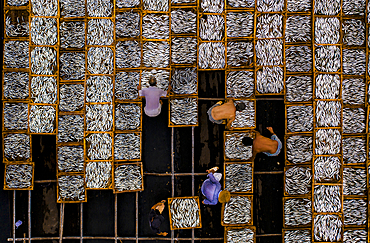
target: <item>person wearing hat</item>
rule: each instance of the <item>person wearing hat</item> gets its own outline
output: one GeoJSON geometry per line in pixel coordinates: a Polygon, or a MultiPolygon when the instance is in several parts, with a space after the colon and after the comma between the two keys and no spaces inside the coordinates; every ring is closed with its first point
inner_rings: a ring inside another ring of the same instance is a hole
{"type": "Polygon", "coordinates": [[[209,109],[207,112],[210,121],[217,124],[222,124],[223,120],[227,120],[226,129],[232,130],[231,123],[235,120],[236,112],[237,111],[241,111],[245,109],[246,105],[242,102],[238,103],[235,107],[234,101],[233,99],[229,99],[226,103],[222,104],[221,100],[211,107],[209,109]]]}
{"type": "Polygon", "coordinates": [[[221,190],[221,185],[219,181],[220,181],[222,177],[222,173],[215,173],[218,169],[218,167],[214,167],[209,170],[207,170],[208,176],[207,174],[208,179],[203,182],[201,189],[202,193],[206,198],[206,199],[202,201],[203,204],[210,205],[215,205],[219,202],[221,203],[225,203],[229,201],[230,199],[230,194],[229,192],[225,190],[221,190]]]}
{"type": "Polygon", "coordinates": [[[162,213],[165,207],[164,202],[165,204],[166,200],[162,200],[161,202],[157,203],[152,207],[150,212],[149,215],[149,224],[152,231],[158,235],[165,236],[169,233],[165,232],[161,232],[160,229],[161,224],[163,223],[165,219],[164,218],[162,215],[162,213]]]}

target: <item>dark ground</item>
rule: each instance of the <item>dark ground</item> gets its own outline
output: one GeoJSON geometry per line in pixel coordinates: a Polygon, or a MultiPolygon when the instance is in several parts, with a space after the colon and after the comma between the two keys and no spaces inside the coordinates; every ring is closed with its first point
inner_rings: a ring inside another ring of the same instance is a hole
{"type": "MultiPolygon", "coordinates": [[[[282,171],[284,167],[284,151],[277,157],[268,157],[264,155],[258,155],[255,161],[254,192],[254,224],[257,229],[257,234],[281,234],[283,220],[282,215],[283,174],[257,174],[261,171],[282,171]]],[[[171,130],[168,126],[168,109],[163,109],[161,115],[156,118],[143,117],[143,157],[144,172],[171,173],[171,130]]],[[[215,125],[209,122],[206,112],[208,108],[218,101],[199,100],[199,126],[194,129],[194,152],[195,172],[203,172],[210,167],[218,166],[222,169],[223,159],[223,139],[224,125],[215,125]]],[[[60,205],[56,203],[56,183],[36,184],[32,192],[31,209],[31,227],[32,237],[44,236],[57,236],[59,231],[59,215],[60,205]]],[[[88,202],[83,205],[83,221],[84,235],[95,236],[114,236],[114,194],[110,191],[87,191],[88,202]]],[[[148,226],[147,216],[151,206],[162,199],[171,197],[171,176],[144,176],[144,191],[139,193],[139,237],[149,237],[154,236],[148,226]]],[[[36,164],[35,173],[35,180],[49,180],[56,179],[55,136],[32,136],[33,150],[33,159],[36,164]]],[[[259,100],[257,104],[257,128],[263,135],[268,136],[267,126],[272,126],[279,138],[283,141],[285,129],[284,125],[285,117],[283,100],[259,100]]],[[[174,171],[178,173],[191,173],[192,128],[174,128],[174,171]]],[[[135,237],[135,193],[118,194],[118,236],[135,237]]],[[[203,229],[195,229],[195,237],[223,237],[223,228],[220,223],[221,219],[221,206],[208,206],[202,205],[201,210],[203,229]]],[[[205,73],[200,73],[199,97],[206,98],[224,98],[224,72],[205,73]]],[[[0,190],[0,199],[1,207],[0,242],[6,242],[6,238],[11,237],[12,192],[0,190]]],[[[78,236],[80,227],[80,209],[79,204],[65,204],[65,211],[64,236],[78,236]]],[[[16,232],[16,237],[22,237],[27,231],[27,200],[28,192],[16,192],[16,220],[21,219],[24,223],[16,232]]],[[[191,176],[175,176],[174,196],[192,196],[191,176]]],[[[276,243],[281,242],[281,236],[275,237],[257,237],[257,243],[276,243]]],[[[194,189],[194,195],[201,196],[200,188],[205,176],[195,176],[194,189]]],[[[175,237],[191,237],[191,230],[180,230],[175,232],[175,237]]],[[[168,209],[163,213],[167,221],[161,230],[169,232],[168,209]]],[[[87,241],[86,242],[103,243],[112,241],[103,240],[87,241]]],[[[66,240],[65,243],[72,243],[80,241],[66,240]]],[[[165,99],[162,107],[167,107],[168,103],[165,99]]],[[[39,241],[37,242],[53,243],[57,241],[39,241]]],[[[4,166],[0,168],[2,175],[4,166]]]]}

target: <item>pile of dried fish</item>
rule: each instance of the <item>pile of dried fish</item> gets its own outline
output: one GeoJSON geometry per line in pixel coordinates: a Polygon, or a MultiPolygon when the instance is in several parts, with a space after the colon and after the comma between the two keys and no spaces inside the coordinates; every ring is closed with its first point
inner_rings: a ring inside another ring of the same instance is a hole
{"type": "Polygon", "coordinates": [[[352,242],[361,243],[366,243],[367,241],[367,231],[364,229],[354,230],[346,229],[344,230],[343,239],[343,243],[354,243],[352,242]]]}
{"type": "Polygon", "coordinates": [[[143,188],[142,178],[141,171],[141,167],[138,165],[131,164],[129,165],[120,165],[115,168],[114,175],[114,187],[116,191],[128,191],[139,190],[143,188]]]}
{"type": "Polygon", "coordinates": [[[316,103],[316,109],[315,113],[316,123],[316,127],[336,127],[340,126],[341,122],[341,118],[342,108],[341,102],[337,101],[328,101],[318,100],[316,103]]]}
{"type": "Polygon", "coordinates": [[[198,121],[198,104],[197,99],[193,98],[184,98],[182,99],[174,99],[170,101],[170,120],[173,124],[178,125],[196,125],[198,121]]]}
{"type": "Polygon", "coordinates": [[[257,60],[257,65],[263,66],[282,65],[283,63],[283,57],[282,53],[283,45],[283,40],[279,39],[266,39],[264,40],[257,40],[257,43],[255,47],[256,54],[257,60]]]}
{"type": "Polygon", "coordinates": [[[228,37],[247,37],[252,35],[253,34],[254,24],[254,17],[253,13],[247,12],[228,12],[226,16],[227,34],[228,37]]]}
{"type": "Polygon", "coordinates": [[[170,210],[170,214],[172,221],[172,227],[175,228],[187,228],[200,226],[200,209],[197,201],[193,198],[175,198],[170,204],[169,206],[170,210]]]}
{"type": "Polygon", "coordinates": [[[343,49],[343,74],[348,75],[363,75],[365,74],[366,66],[366,54],[364,49],[343,49]]]}
{"type": "Polygon", "coordinates": [[[83,48],[85,45],[85,23],[81,21],[75,21],[65,22],[67,21],[60,23],[60,44],[62,48],[83,48]]]}
{"type": "Polygon", "coordinates": [[[171,76],[171,83],[172,91],[176,94],[196,94],[197,92],[197,69],[195,68],[175,68],[171,76]]]}
{"type": "Polygon", "coordinates": [[[132,8],[136,7],[140,5],[140,0],[116,0],[116,6],[119,8],[132,8]]]}
{"type": "Polygon", "coordinates": [[[362,108],[344,108],[343,111],[343,133],[361,133],[365,132],[366,127],[366,123],[365,110],[362,108]]]}
{"type": "Polygon", "coordinates": [[[165,68],[169,65],[170,55],[170,46],[168,42],[162,41],[160,42],[145,42],[143,45],[143,63],[145,67],[150,67],[165,68]]]}
{"type": "Polygon", "coordinates": [[[52,75],[55,71],[57,64],[57,53],[55,49],[54,48],[46,47],[35,47],[31,52],[31,67],[32,73],[36,74],[45,75],[52,75]]]}
{"type": "Polygon", "coordinates": [[[65,80],[81,80],[85,78],[85,53],[75,52],[67,52],[60,55],[60,77],[65,80]]]}
{"type": "Polygon", "coordinates": [[[255,1],[253,0],[227,0],[227,4],[232,7],[235,8],[254,8],[255,4],[255,1]]]}
{"type": "Polygon", "coordinates": [[[335,74],[336,75],[326,74],[319,74],[316,76],[315,85],[315,95],[316,99],[337,99],[339,98],[340,86],[340,79],[339,75],[335,74]]]}
{"type": "Polygon", "coordinates": [[[200,69],[220,69],[225,67],[225,47],[223,43],[217,42],[210,42],[206,43],[201,43],[199,46],[198,64],[200,69]]]}
{"type": "Polygon", "coordinates": [[[256,126],[255,121],[255,115],[256,111],[255,109],[255,105],[253,101],[243,100],[239,100],[234,102],[235,106],[240,103],[244,103],[245,105],[245,109],[241,111],[236,111],[235,116],[235,120],[232,122],[231,127],[236,128],[251,128],[256,126]]]}
{"type": "Polygon", "coordinates": [[[225,204],[225,206],[223,214],[223,222],[226,224],[245,224],[250,223],[251,219],[252,221],[251,214],[251,198],[250,198],[246,196],[234,196],[230,198],[230,201],[225,204]]]}
{"type": "Polygon", "coordinates": [[[336,72],[340,69],[341,63],[341,52],[339,47],[337,46],[316,46],[315,51],[315,66],[318,71],[323,72],[336,72]]]}
{"type": "Polygon", "coordinates": [[[131,11],[125,11],[127,12],[117,13],[116,17],[115,26],[115,33],[117,38],[119,38],[138,37],[140,34],[140,13],[131,11]]]}
{"type": "Polygon", "coordinates": [[[287,112],[287,130],[291,132],[303,132],[312,131],[313,129],[313,108],[311,105],[307,106],[300,105],[298,106],[290,106],[286,108],[287,112]]]}
{"type": "Polygon", "coordinates": [[[87,40],[88,45],[110,45],[113,43],[113,39],[114,25],[111,19],[91,19],[88,21],[87,40]]]}
{"type": "Polygon", "coordinates": [[[230,66],[237,66],[252,65],[253,63],[253,55],[254,57],[253,48],[253,42],[228,42],[227,45],[227,65],[230,66]]]}
{"type": "Polygon", "coordinates": [[[363,199],[344,199],[343,203],[344,225],[365,225],[367,221],[367,201],[363,199]]]}
{"type": "Polygon", "coordinates": [[[316,0],[315,3],[314,9],[314,13],[318,15],[336,15],[340,13],[341,7],[341,1],[339,0],[316,0]]]}
{"type": "Polygon", "coordinates": [[[285,175],[285,191],[290,195],[301,195],[310,193],[311,189],[311,183],[312,177],[311,168],[309,167],[305,167],[295,166],[286,170],[285,175]]]}
{"type": "Polygon", "coordinates": [[[60,146],[62,147],[58,147],[58,170],[62,172],[83,172],[84,168],[84,150],[83,146],[60,146]]]}
{"type": "Polygon", "coordinates": [[[287,199],[284,203],[284,215],[285,225],[288,226],[294,227],[306,225],[311,223],[312,219],[312,209],[311,200],[307,198],[289,198],[291,199],[287,199]]]}
{"type": "Polygon", "coordinates": [[[80,142],[83,140],[84,136],[84,117],[81,115],[63,115],[58,117],[58,142],[80,142]]]}
{"type": "Polygon", "coordinates": [[[10,68],[29,68],[29,42],[27,41],[5,41],[4,48],[4,56],[3,58],[5,67],[10,68]]]}
{"type": "Polygon", "coordinates": [[[227,243],[236,243],[240,242],[247,243],[254,243],[254,234],[255,234],[253,230],[248,228],[245,228],[241,229],[231,229],[227,230],[226,235],[227,239],[227,243]]]}
{"type": "Polygon", "coordinates": [[[364,44],[365,42],[365,26],[362,20],[357,19],[351,19],[347,20],[343,20],[343,29],[342,27],[343,33],[343,43],[346,45],[356,45],[360,46],[364,44]]]}
{"type": "Polygon", "coordinates": [[[269,1],[263,0],[258,0],[256,1],[257,7],[257,11],[262,12],[278,12],[283,11],[285,3],[285,1],[283,0],[267,0],[269,1]]]}
{"type": "Polygon", "coordinates": [[[4,103],[3,112],[3,122],[4,128],[9,129],[22,130],[26,130],[28,127],[28,104],[26,103],[4,103]]]}
{"type": "Polygon", "coordinates": [[[227,97],[238,98],[247,98],[251,97],[254,93],[254,73],[251,71],[232,71],[227,74],[226,82],[227,96],[227,97]]]}
{"type": "MultiPolygon", "coordinates": [[[[366,138],[362,137],[346,137],[348,138],[343,138],[343,162],[346,164],[361,163],[365,163],[366,161],[366,138]]],[[[351,118],[354,119],[358,119],[355,117],[351,118]]]]}
{"type": "Polygon", "coordinates": [[[133,100],[138,98],[138,93],[137,86],[139,85],[140,79],[140,73],[138,72],[117,72],[116,75],[115,80],[115,84],[114,89],[115,97],[120,100],[133,100]]]}
{"type": "Polygon", "coordinates": [[[180,9],[176,9],[171,11],[171,30],[176,34],[185,34],[196,33],[197,26],[197,14],[192,11],[193,10],[180,9]]]}
{"type": "Polygon", "coordinates": [[[275,38],[282,37],[282,21],[283,15],[281,14],[264,14],[257,17],[256,36],[256,38],[275,38]]]}
{"type": "Polygon", "coordinates": [[[342,10],[345,15],[361,15],[363,16],[366,10],[365,8],[366,6],[365,0],[343,0],[343,7],[342,5],[343,10],[342,10]]]}
{"type": "Polygon", "coordinates": [[[79,0],[60,0],[60,12],[61,16],[65,18],[72,17],[81,17],[85,16],[85,1],[79,0]]]}
{"type": "Polygon", "coordinates": [[[315,154],[319,155],[330,154],[334,155],[339,153],[340,151],[342,138],[339,130],[335,129],[320,129],[316,131],[315,138],[315,154]]]}
{"type": "Polygon", "coordinates": [[[116,68],[135,68],[140,67],[141,63],[141,48],[140,44],[136,41],[118,41],[116,45],[116,52],[115,50],[116,58],[116,68]]]}
{"type": "Polygon", "coordinates": [[[54,106],[48,106],[32,105],[30,109],[29,122],[30,133],[50,133],[54,132],[55,126],[55,124],[56,110],[54,106]]]}
{"type": "Polygon", "coordinates": [[[330,156],[328,157],[317,157],[314,162],[314,177],[315,181],[320,182],[328,182],[339,181],[341,177],[340,173],[341,163],[340,159],[338,157],[330,156]]]}
{"type": "Polygon", "coordinates": [[[252,156],[252,146],[246,146],[242,144],[242,139],[247,136],[251,136],[250,135],[249,133],[228,133],[227,135],[226,133],[225,150],[225,155],[227,159],[247,160],[251,158],[252,156]]]}
{"type": "Polygon", "coordinates": [[[172,38],[171,53],[171,59],[173,63],[180,64],[191,64],[196,63],[197,57],[197,39],[195,38],[172,38]]]}
{"type": "Polygon", "coordinates": [[[315,23],[315,43],[318,44],[336,44],[339,42],[340,34],[340,30],[339,32],[340,26],[340,22],[339,18],[316,18],[315,23]]]}
{"type": "Polygon", "coordinates": [[[8,15],[6,16],[5,27],[6,35],[9,37],[24,37],[29,36],[29,25],[28,18],[25,18],[25,16],[19,16],[15,17],[16,19],[16,21],[12,21],[12,18],[8,15]]]}
{"type": "Polygon", "coordinates": [[[19,134],[21,133],[17,134],[12,134],[4,135],[4,156],[9,160],[25,160],[29,158],[30,158],[30,135],[24,134],[19,134]]]}
{"type": "Polygon", "coordinates": [[[169,75],[170,75],[169,71],[165,70],[158,70],[152,69],[154,70],[148,71],[146,70],[142,71],[141,83],[141,87],[144,88],[148,88],[149,86],[149,80],[151,76],[154,76],[156,79],[156,87],[157,87],[163,90],[167,91],[169,83],[169,75]]]}
{"type": "Polygon", "coordinates": [[[20,6],[28,4],[29,0],[7,0],[7,4],[11,6],[20,6]]]}
{"type": "Polygon", "coordinates": [[[115,109],[115,129],[118,130],[132,130],[139,129],[139,128],[141,124],[141,108],[142,107],[137,104],[133,103],[129,104],[116,104],[115,109]]]}
{"type": "Polygon", "coordinates": [[[86,141],[88,142],[87,147],[88,151],[87,155],[90,160],[107,160],[111,158],[112,156],[112,137],[110,134],[106,133],[94,133],[86,137],[86,141]]]}
{"type": "Polygon", "coordinates": [[[58,12],[58,1],[56,0],[31,0],[32,12],[35,16],[57,16],[58,12]]]}
{"type": "MultiPolygon", "coordinates": [[[[169,9],[169,0],[143,0],[143,8],[144,10],[155,11],[168,11],[169,9]]],[[[140,4],[140,1],[139,2],[140,4]]]]}
{"type": "Polygon", "coordinates": [[[286,81],[286,100],[289,102],[303,102],[312,100],[313,92],[312,76],[289,76],[286,81]]]}
{"type": "Polygon", "coordinates": [[[169,33],[170,29],[169,24],[169,15],[165,14],[157,14],[149,13],[145,15],[144,15],[142,19],[142,36],[148,39],[168,39],[169,37],[169,33]]]}
{"type": "Polygon", "coordinates": [[[313,152],[312,153],[313,147],[313,141],[312,137],[307,136],[303,136],[297,135],[299,136],[292,136],[288,137],[286,141],[287,151],[286,150],[287,156],[287,160],[290,162],[295,164],[302,163],[310,162],[312,158],[313,152]]]}
{"type": "Polygon", "coordinates": [[[57,42],[57,19],[55,18],[47,18],[34,17],[31,21],[31,39],[34,45],[55,45],[57,42]]]}
{"type": "Polygon", "coordinates": [[[251,192],[253,187],[252,175],[253,171],[252,166],[251,164],[244,164],[234,163],[232,164],[226,164],[225,167],[225,190],[229,191],[230,192],[251,192]]]}
{"type": "Polygon", "coordinates": [[[32,186],[33,178],[33,166],[30,164],[8,164],[7,166],[6,164],[5,177],[5,186],[11,189],[24,189],[28,188],[32,186]]]}
{"type": "Polygon", "coordinates": [[[140,159],[141,157],[141,134],[139,133],[124,133],[120,134],[116,134],[114,140],[114,159],[117,160],[131,160],[140,159]]]}
{"type": "Polygon", "coordinates": [[[85,194],[84,179],[82,175],[64,175],[59,177],[58,178],[58,200],[65,201],[84,201],[85,199],[85,194]]]}
{"type": "Polygon", "coordinates": [[[286,230],[284,236],[284,242],[287,243],[311,243],[311,231],[309,230],[286,230]]]}
{"type": "Polygon", "coordinates": [[[90,73],[95,74],[109,74],[113,73],[113,52],[111,48],[105,47],[91,47],[88,51],[88,65],[87,67],[90,73]]]}
{"type": "Polygon", "coordinates": [[[34,98],[33,103],[37,103],[54,104],[57,100],[57,82],[55,78],[56,77],[35,76],[37,77],[32,77],[31,82],[31,98],[34,98]]]}
{"type": "Polygon", "coordinates": [[[65,84],[60,87],[59,94],[60,92],[59,109],[61,111],[77,111],[82,109],[84,105],[84,88],[83,84],[65,84]]]}
{"type": "Polygon", "coordinates": [[[113,106],[109,104],[98,104],[94,105],[86,105],[86,125],[87,131],[109,131],[112,129],[113,123],[113,116],[112,109],[113,111],[113,106]]]}
{"type": "Polygon", "coordinates": [[[306,12],[311,10],[312,8],[312,1],[310,0],[287,0],[287,10],[290,12],[306,12]]]}
{"type": "Polygon", "coordinates": [[[85,171],[85,176],[86,188],[107,188],[110,186],[112,179],[111,181],[112,173],[112,163],[110,162],[90,162],[86,164],[85,171]]]}
{"type": "Polygon", "coordinates": [[[110,17],[112,14],[113,9],[113,5],[112,0],[87,0],[87,12],[89,17],[110,17]]]}
{"type": "Polygon", "coordinates": [[[345,167],[347,168],[343,168],[343,193],[345,196],[352,195],[365,195],[366,193],[366,180],[367,182],[366,176],[366,172],[365,168],[355,168],[345,167]]]}
{"type": "Polygon", "coordinates": [[[365,99],[366,87],[365,80],[362,78],[355,78],[353,79],[343,79],[342,84],[342,96],[343,102],[344,104],[353,105],[360,105],[365,103],[365,99]]]}
{"type": "Polygon", "coordinates": [[[220,15],[205,15],[200,19],[199,28],[199,35],[202,40],[220,40],[224,37],[225,23],[224,17],[220,15]]]}
{"type": "Polygon", "coordinates": [[[287,48],[285,53],[286,55],[286,64],[287,72],[307,72],[311,71],[312,67],[312,51],[310,47],[306,46],[292,46],[288,48],[287,48]]]}
{"type": "Polygon", "coordinates": [[[257,91],[260,93],[279,93],[283,91],[284,87],[284,83],[283,76],[284,76],[283,69],[280,67],[262,67],[264,68],[258,70],[257,73],[257,91]]]}
{"type": "Polygon", "coordinates": [[[287,43],[298,42],[310,42],[311,40],[311,16],[294,15],[287,18],[286,22],[285,39],[287,43]]]}
{"type": "Polygon", "coordinates": [[[86,84],[86,102],[95,102],[99,103],[104,102],[112,102],[113,98],[113,85],[112,78],[108,76],[91,76],[87,79],[86,84]]]}
{"type": "Polygon", "coordinates": [[[29,74],[26,72],[4,72],[4,77],[3,75],[4,80],[3,87],[3,94],[5,99],[24,99],[28,98],[29,94],[29,74]]]}
{"type": "Polygon", "coordinates": [[[222,13],[224,10],[224,1],[222,0],[201,0],[201,9],[203,12],[218,13],[222,13]]]}
{"type": "Polygon", "coordinates": [[[337,242],[341,241],[342,228],[343,224],[341,219],[339,215],[334,215],[320,214],[315,216],[314,221],[314,240],[317,241],[337,242]]]}
{"type": "Polygon", "coordinates": [[[314,188],[314,208],[315,212],[320,213],[329,213],[340,212],[342,208],[341,207],[342,203],[341,202],[342,198],[341,194],[341,190],[340,186],[322,185],[316,185],[314,188]]]}

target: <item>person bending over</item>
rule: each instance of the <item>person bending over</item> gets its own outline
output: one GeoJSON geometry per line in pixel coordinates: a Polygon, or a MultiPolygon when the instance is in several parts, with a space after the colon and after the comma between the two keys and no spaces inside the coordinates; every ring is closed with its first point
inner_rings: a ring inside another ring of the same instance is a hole
{"type": "Polygon", "coordinates": [[[258,153],[262,152],[268,156],[278,156],[280,152],[282,147],[282,143],[281,142],[274,132],[272,127],[267,127],[267,130],[269,130],[271,134],[271,139],[263,136],[257,131],[255,131],[256,135],[255,139],[253,139],[249,137],[244,137],[242,140],[243,145],[248,146],[252,146],[253,152],[253,154],[251,159],[253,162],[257,154],[258,153]]]}
{"type": "Polygon", "coordinates": [[[222,124],[222,120],[227,120],[226,130],[227,129],[232,130],[231,124],[235,119],[236,111],[241,111],[245,109],[245,104],[241,102],[239,103],[235,106],[234,103],[233,99],[230,99],[225,103],[223,105],[221,101],[218,102],[210,108],[207,112],[210,121],[217,124],[222,124]]]}
{"type": "Polygon", "coordinates": [[[163,200],[162,201],[154,205],[151,209],[151,210],[149,214],[149,224],[152,231],[158,235],[165,236],[169,233],[165,232],[161,232],[160,229],[161,224],[163,223],[165,219],[164,218],[162,215],[162,213],[165,207],[164,203],[167,201],[163,200]]]}
{"type": "Polygon", "coordinates": [[[149,82],[150,87],[141,89],[141,84],[137,87],[139,91],[139,96],[145,96],[146,101],[144,109],[145,114],[150,117],[154,117],[158,116],[161,112],[161,109],[162,105],[160,101],[160,97],[165,96],[168,94],[166,93],[170,90],[170,86],[168,87],[168,91],[164,91],[156,86],[156,80],[154,76],[151,76],[149,82]]]}
{"type": "Polygon", "coordinates": [[[205,180],[202,185],[201,189],[202,193],[206,198],[206,199],[202,201],[203,204],[210,205],[215,205],[219,202],[221,203],[225,203],[229,201],[230,199],[230,192],[229,192],[225,190],[222,191],[220,182],[219,182],[223,174],[219,173],[215,173],[218,169],[218,167],[214,167],[209,170],[207,170],[208,175],[206,176],[210,179],[205,180]]]}

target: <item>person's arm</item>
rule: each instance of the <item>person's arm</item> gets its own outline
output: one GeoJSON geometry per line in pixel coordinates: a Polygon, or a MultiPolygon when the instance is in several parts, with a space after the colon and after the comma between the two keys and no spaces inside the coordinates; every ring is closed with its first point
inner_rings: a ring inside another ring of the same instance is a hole
{"type": "Polygon", "coordinates": [[[230,130],[234,130],[233,129],[231,126],[232,122],[235,120],[235,116],[232,117],[232,118],[228,120],[228,122],[226,126],[226,129],[230,130]]]}
{"type": "Polygon", "coordinates": [[[142,88],[141,90],[141,86],[140,83],[137,87],[137,88],[139,92],[139,97],[145,96],[143,93],[142,88]]]}
{"type": "Polygon", "coordinates": [[[266,128],[269,132],[270,130],[271,135],[276,135],[274,132],[272,127],[268,127],[266,128]]]}
{"type": "Polygon", "coordinates": [[[256,152],[252,147],[252,158],[251,156],[250,161],[254,162],[255,158],[257,154],[257,150],[256,152]]]}

